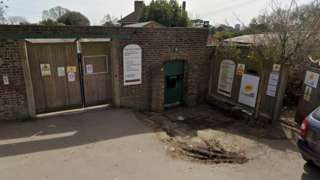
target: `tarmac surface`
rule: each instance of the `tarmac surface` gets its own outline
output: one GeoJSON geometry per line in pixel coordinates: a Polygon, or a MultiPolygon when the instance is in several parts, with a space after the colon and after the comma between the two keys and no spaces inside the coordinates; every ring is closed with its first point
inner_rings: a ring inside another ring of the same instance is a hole
{"type": "Polygon", "coordinates": [[[0,179],[7,180],[80,180],[97,179],[120,180],[162,180],[166,179],[185,180],[193,179],[210,180],[311,180],[318,180],[320,176],[320,170],[304,162],[295,146],[287,140],[275,139],[257,141],[252,139],[252,148],[250,152],[254,158],[245,164],[222,164],[208,165],[171,158],[166,152],[164,144],[160,142],[155,131],[137,119],[132,111],[124,109],[109,109],[111,110],[95,111],[65,116],[53,117],[32,122],[20,122],[0,124],[0,179]]]}

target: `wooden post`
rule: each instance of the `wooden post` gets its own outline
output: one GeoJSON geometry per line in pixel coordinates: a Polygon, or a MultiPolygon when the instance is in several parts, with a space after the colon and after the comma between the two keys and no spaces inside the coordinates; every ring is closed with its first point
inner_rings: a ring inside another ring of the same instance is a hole
{"type": "Polygon", "coordinates": [[[36,116],[35,104],[33,87],[32,85],[32,81],[30,69],[27,52],[27,44],[25,40],[19,40],[20,53],[22,58],[21,59],[22,66],[23,70],[25,83],[26,93],[27,103],[29,116],[32,118],[36,116]]]}
{"type": "Polygon", "coordinates": [[[116,107],[118,107],[121,105],[120,96],[120,88],[119,71],[119,64],[120,60],[119,55],[119,41],[114,39],[112,39],[111,44],[111,66],[112,76],[113,94],[113,102],[116,107]]]}
{"type": "Polygon", "coordinates": [[[280,80],[278,90],[277,89],[276,102],[274,108],[272,120],[273,123],[277,123],[280,117],[281,111],[283,104],[283,100],[285,95],[285,91],[287,86],[288,80],[289,66],[287,65],[282,65],[280,75],[280,80]]]}

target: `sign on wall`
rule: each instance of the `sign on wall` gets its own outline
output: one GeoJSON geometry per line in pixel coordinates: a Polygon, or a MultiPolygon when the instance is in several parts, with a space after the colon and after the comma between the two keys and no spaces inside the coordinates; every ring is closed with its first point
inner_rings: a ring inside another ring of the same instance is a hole
{"type": "Polygon", "coordinates": [[[245,64],[238,64],[237,67],[237,74],[236,72],[237,75],[242,76],[244,74],[245,70],[245,64]]]}
{"type": "Polygon", "coordinates": [[[255,107],[256,105],[256,100],[259,87],[259,82],[260,78],[259,77],[247,74],[244,74],[242,77],[241,86],[240,90],[239,99],[238,99],[240,103],[247,105],[251,107],[255,107]]]}
{"type": "Polygon", "coordinates": [[[306,101],[310,101],[311,99],[312,87],[307,86],[305,87],[304,96],[304,100],[306,101]]]}
{"type": "Polygon", "coordinates": [[[10,83],[8,75],[3,75],[3,84],[5,85],[9,85],[10,83]]]}
{"type": "Polygon", "coordinates": [[[279,80],[279,72],[272,72],[271,74],[270,72],[269,78],[267,90],[267,93],[266,93],[268,96],[275,97],[276,95],[277,88],[279,80]]]}
{"type": "Polygon", "coordinates": [[[279,64],[273,64],[273,71],[278,72],[281,70],[281,65],[279,64]]]}
{"type": "Polygon", "coordinates": [[[307,71],[306,74],[305,80],[304,82],[305,84],[314,88],[317,88],[318,83],[319,79],[319,75],[320,74],[316,73],[310,71],[307,71]]]}
{"type": "Polygon", "coordinates": [[[58,77],[64,77],[65,75],[65,67],[61,66],[62,67],[57,67],[57,73],[58,71],[57,75],[58,73],[58,77]]]}
{"type": "Polygon", "coordinates": [[[132,45],[127,45],[123,50],[123,64],[124,80],[124,84],[125,86],[132,85],[137,85],[142,83],[142,50],[140,46],[135,44],[130,44],[132,45]]]}
{"type": "Polygon", "coordinates": [[[86,73],[89,74],[93,74],[94,70],[93,69],[93,64],[86,64],[86,73]]]}
{"type": "Polygon", "coordinates": [[[43,76],[51,76],[51,71],[50,64],[40,64],[41,74],[43,76]]]}
{"type": "Polygon", "coordinates": [[[218,93],[225,96],[230,97],[231,97],[233,83],[235,71],[235,65],[234,61],[230,60],[223,60],[220,65],[220,69],[218,85],[218,93]]]}

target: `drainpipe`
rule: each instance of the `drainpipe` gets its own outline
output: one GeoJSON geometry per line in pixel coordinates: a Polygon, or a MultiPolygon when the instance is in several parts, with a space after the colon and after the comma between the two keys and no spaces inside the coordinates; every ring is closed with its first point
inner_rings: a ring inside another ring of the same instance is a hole
{"type": "Polygon", "coordinates": [[[80,88],[81,92],[82,106],[84,109],[86,106],[86,102],[84,88],[84,73],[83,69],[85,67],[83,67],[84,65],[82,61],[82,53],[80,39],[77,39],[76,42],[77,52],[77,56],[79,67],[79,72],[80,88]]]}

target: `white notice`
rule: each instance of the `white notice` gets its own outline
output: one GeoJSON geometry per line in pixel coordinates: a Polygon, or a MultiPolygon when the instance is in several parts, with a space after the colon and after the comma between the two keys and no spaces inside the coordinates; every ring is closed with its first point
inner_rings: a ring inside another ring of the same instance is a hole
{"type": "Polygon", "coordinates": [[[86,74],[93,74],[93,65],[91,64],[86,64],[86,74]]]}
{"type": "Polygon", "coordinates": [[[314,87],[312,88],[317,88],[318,83],[319,79],[319,75],[320,74],[316,73],[310,71],[307,71],[306,74],[304,83],[309,86],[314,87]]]}
{"type": "Polygon", "coordinates": [[[3,84],[5,85],[9,85],[10,84],[8,75],[3,75],[3,84]]]}
{"type": "Polygon", "coordinates": [[[137,85],[142,83],[142,50],[140,46],[139,45],[131,44],[132,45],[127,45],[123,50],[123,62],[124,80],[124,84],[125,86],[132,85],[137,85]]]}
{"type": "Polygon", "coordinates": [[[245,74],[242,76],[241,87],[239,97],[239,102],[246,105],[251,107],[255,107],[256,103],[256,100],[259,87],[259,82],[260,78],[259,77],[247,74],[245,74]]]}
{"type": "Polygon", "coordinates": [[[51,76],[51,71],[50,64],[40,64],[41,74],[43,76],[51,76]]]}
{"type": "Polygon", "coordinates": [[[305,88],[304,97],[305,102],[306,101],[310,101],[311,99],[312,87],[306,86],[305,88]]]}
{"type": "Polygon", "coordinates": [[[76,74],[73,72],[69,72],[68,75],[68,81],[70,82],[74,82],[76,79],[76,74]]]}
{"type": "Polygon", "coordinates": [[[276,95],[277,88],[279,80],[279,72],[272,72],[271,74],[270,72],[269,78],[267,90],[267,93],[266,93],[268,96],[275,97],[276,95]]]}
{"type": "Polygon", "coordinates": [[[65,75],[65,69],[62,65],[62,67],[58,67],[57,70],[58,74],[57,72],[58,76],[59,77],[64,77],[65,75]]]}
{"type": "Polygon", "coordinates": [[[221,62],[220,69],[218,85],[218,93],[228,97],[231,97],[231,95],[233,83],[235,71],[235,65],[234,61],[230,60],[224,60],[221,62]]]}

